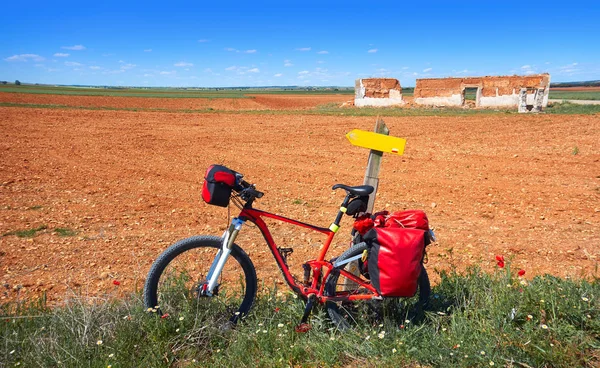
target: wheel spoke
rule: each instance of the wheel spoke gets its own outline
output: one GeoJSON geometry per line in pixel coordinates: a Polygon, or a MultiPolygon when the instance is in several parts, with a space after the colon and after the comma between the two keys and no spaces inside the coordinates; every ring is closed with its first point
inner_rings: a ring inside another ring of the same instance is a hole
{"type": "Polygon", "coordinates": [[[193,237],[177,243],[165,251],[154,263],[147,279],[144,295],[147,306],[154,303],[160,307],[160,312],[174,316],[185,311],[194,313],[196,317],[207,322],[236,321],[239,315],[246,314],[253,302],[256,292],[256,277],[254,268],[248,256],[238,247],[234,245],[230,256],[226,262],[212,296],[204,295],[201,290],[206,281],[210,266],[214,260],[221,246],[220,238],[212,237],[193,237]]]}

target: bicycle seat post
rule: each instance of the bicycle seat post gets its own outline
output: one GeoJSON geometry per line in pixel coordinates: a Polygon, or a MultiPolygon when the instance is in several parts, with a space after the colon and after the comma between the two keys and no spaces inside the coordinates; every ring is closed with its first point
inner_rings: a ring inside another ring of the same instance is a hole
{"type": "Polygon", "coordinates": [[[352,197],[352,194],[348,192],[342,203],[335,220],[330,226],[329,229],[332,231],[329,236],[325,244],[321,249],[317,261],[323,261],[328,250],[328,246],[331,242],[335,234],[339,229],[341,220],[343,215],[347,210],[347,206],[349,202],[352,197]]]}

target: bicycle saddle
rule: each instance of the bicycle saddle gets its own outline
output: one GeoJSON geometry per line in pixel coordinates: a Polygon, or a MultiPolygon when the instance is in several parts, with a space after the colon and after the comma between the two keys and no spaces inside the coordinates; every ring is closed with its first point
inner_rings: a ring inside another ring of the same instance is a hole
{"type": "Polygon", "coordinates": [[[366,196],[370,194],[374,191],[374,187],[369,185],[365,185],[355,186],[353,187],[342,184],[335,184],[332,188],[332,190],[335,190],[341,188],[345,190],[349,193],[356,196],[366,196]]]}

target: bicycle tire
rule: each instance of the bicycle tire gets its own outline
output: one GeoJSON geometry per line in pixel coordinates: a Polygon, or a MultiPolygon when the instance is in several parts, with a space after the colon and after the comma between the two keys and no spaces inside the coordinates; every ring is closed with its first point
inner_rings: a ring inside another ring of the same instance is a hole
{"type": "MultiPolygon", "coordinates": [[[[336,328],[343,332],[351,328],[356,321],[350,308],[355,304],[350,302],[348,307],[344,307],[344,313],[340,309],[340,304],[328,300],[325,304],[328,316],[336,328]],[[346,313],[347,317],[344,316],[346,313]]],[[[421,311],[427,307],[431,292],[431,287],[428,275],[424,266],[422,264],[422,269],[418,279],[418,300],[416,306],[417,311],[421,311]]],[[[369,246],[364,243],[359,243],[354,245],[335,260],[337,262],[359,255],[369,246]]],[[[328,295],[335,295],[335,286],[339,277],[339,273],[334,272],[329,277],[328,283],[326,286],[326,291],[328,295]]],[[[364,303],[370,307],[377,315],[381,314],[377,309],[381,306],[375,305],[371,305],[371,300],[364,303]]],[[[372,301],[376,303],[379,301],[372,301]]]]}
{"type": "Polygon", "coordinates": [[[202,313],[204,318],[222,322],[227,318],[229,323],[236,324],[238,320],[249,312],[255,300],[257,289],[257,280],[255,268],[248,255],[236,244],[232,245],[231,253],[224,268],[218,285],[213,296],[202,296],[199,292],[199,288],[207,281],[205,277],[217,253],[223,247],[221,238],[213,236],[194,236],[177,242],[165,250],[153,263],[146,279],[144,290],[144,303],[149,310],[153,310],[162,315],[176,315],[186,310],[195,309],[196,316],[202,313]],[[237,292],[235,285],[237,277],[239,283],[237,292]]]}

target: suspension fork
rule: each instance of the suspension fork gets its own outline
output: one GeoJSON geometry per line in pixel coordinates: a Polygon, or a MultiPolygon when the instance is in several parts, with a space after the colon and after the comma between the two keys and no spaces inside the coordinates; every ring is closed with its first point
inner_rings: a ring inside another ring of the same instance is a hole
{"type": "Polygon", "coordinates": [[[228,230],[223,234],[222,241],[222,247],[217,254],[210,268],[207,276],[208,284],[205,291],[206,295],[212,296],[217,283],[225,264],[231,253],[232,246],[245,221],[234,217],[228,230]]]}

